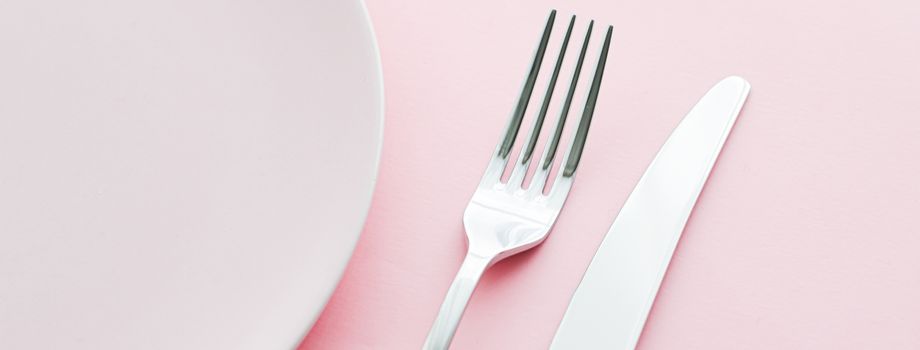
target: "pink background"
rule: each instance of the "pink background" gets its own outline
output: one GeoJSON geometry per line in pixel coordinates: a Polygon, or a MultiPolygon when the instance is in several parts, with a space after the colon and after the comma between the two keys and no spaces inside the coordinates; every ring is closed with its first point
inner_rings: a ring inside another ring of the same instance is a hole
{"type": "Polygon", "coordinates": [[[339,288],[301,348],[306,349],[419,349],[465,251],[461,215],[508,117],[548,9],[559,8],[561,19],[572,13],[615,25],[613,48],[587,149],[572,193],[554,231],[541,247],[499,263],[483,277],[457,333],[453,349],[546,349],[583,272],[622,203],[671,130],[708,87],[729,73],[744,76],[753,84],[752,93],[689,222],[639,344],[641,349],[920,349],[920,143],[920,3],[913,1],[566,1],[401,1],[367,0],[382,54],[386,88],[387,120],[379,182],[365,230],[339,288]]]}

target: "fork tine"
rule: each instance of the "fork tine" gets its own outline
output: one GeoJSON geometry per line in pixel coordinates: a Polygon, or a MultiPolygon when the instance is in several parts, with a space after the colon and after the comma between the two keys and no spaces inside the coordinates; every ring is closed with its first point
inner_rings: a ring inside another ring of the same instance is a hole
{"type": "Polygon", "coordinates": [[[509,124],[502,143],[499,149],[499,156],[506,159],[512,148],[531,97],[538,74],[543,60],[554,22],[556,14],[556,10],[552,10],[545,26],[543,34],[526,80],[517,104],[509,124]]]}
{"type": "Polygon", "coordinates": [[[513,188],[520,187],[527,172],[537,142],[540,136],[545,119],[562,66],[576,18],[576,16],[572,15],[556,60],[555,66],[546,90],[541,108],[535,120],[529,136],[529,141],[523,150],[508,182],[508,187],[513,188]]]}
{"type": "Polygon", "coordinates": [[[575,92],[593,29],[594,20],[590,20],[572,77],[563,106],[561,110],[553,136],[550,142],[546,147],[544,151],[544,160],[541,166],[537,169],[529,189],[532,194],[542,193],[547,178],[554,160],[575,92]]]}
{"type": "Polygon", "coordinates": [[[550,200],[558,202],[565,200],[572,185],[574,179],[574,175],[581,157],[594,111],[608,53],[612,34],[612,26],[608,26],[604,43],[601,50],[600,55],[590,89],[589,90],[582,116],[571,146],[566,152],[565,156],[566,160],[556,177],[549,194],[550,200]]]}
{"type": "Polygon", "coordinates": [[[584,109],[582,117],[572,144],[571,149],[562,174],[565,177],[571,177],[575,172],[580,161],[586,140],[588,131],[592,120],[605,67],[609,49],[612,33],[612,26],[608,26],[608,28],[592,82],[584,109]]]}
{"type": "Polygon", "coordinates": [[[554,90],[563,62],[576,18],[577,17],[573,15],[570,20],[565,36],[558,55],[552,76],[547,88],[538,118],[535,122],[535,126],[524,154],[523,161],[526,162],[530,160],[538,139],[554,90]]]}
{"type": "Polygon", "coordinates": [[[556,14],[556,10],[552,10],[548,18],[539,44],[535,54],[534,58],[517,104],[509,122],[503,138],[498,145],[480,182],[480,187],[490,187],[500,183],[501,178],[507,164],[509,156],[527,108],[542,62],[552,30],[556,14]]]}

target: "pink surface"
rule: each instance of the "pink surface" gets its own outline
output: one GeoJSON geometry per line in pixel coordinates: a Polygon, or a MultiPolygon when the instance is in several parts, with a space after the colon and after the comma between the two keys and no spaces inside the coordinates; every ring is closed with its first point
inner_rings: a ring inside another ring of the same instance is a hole
{"type": "Polygon", "coordinates": [[[546,349],[583,272],[622,203],[673,127],[710,86],[729,73],[747,77],[753,91],[686,229],[638,347],[644,349],[920,349],[920,184],[920,106],[917,95],[920,84],[920,3],[907,1],[773,1],[769,2],[703,1],[681,2],[569,1],[564,5],[551,1],[369,1],[368,5],[377,31],[384,65],[388,119],[378,187],[366,229],[339,288],[301,348],[306,349],[419,349],[465,251],[461,215],[506,121],[548,8],[558,7],[561,15],[573,13],[615,25],[613,50],[587,148],[573,192],[554,231],[541,247],[497,264],[484,278],[470,305],[455,338],[453,349],[546,349]]]}

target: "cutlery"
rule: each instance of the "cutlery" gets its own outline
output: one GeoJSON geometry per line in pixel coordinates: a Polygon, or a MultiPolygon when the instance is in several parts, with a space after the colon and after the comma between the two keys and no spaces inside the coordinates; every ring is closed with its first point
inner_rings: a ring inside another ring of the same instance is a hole
{"type": "Polygon", "coordinates": [[[503,137],[498,145],[476,190],[465,211],[463,220],[467,238],[468,251],[448,292],[424,344],[423,349],[444,349],[448,348],[467,304],[481,276],[489,266],[507,257],[538,245],[544,240],[557,218],[570,190],[582,154],[598,95],[611,40],[612,28],[608,26],[582,114],[570,146],[547,194],[544,189],[552,168],[584,60],[593,27],[593,20],[589,23],[552,139],[544,150],[541,162],[537,163],[530,185],[525,188],[522,183],[533,158],[535,148],[562,65],[575,22],[575,16],[571,17],[562,43],[539,111],[525,146],[521,151],[507,183],[501,181],[535,85],[551,34],[556,14],[554,9],[548,19],[519,99],[503,137]]]}
{"type": "Polygon", "coordinates": [[[740,77],[733,76],[724,79],[711,88],[687,115],[672,133],[628,198],[595,255],[574,295],[552,342],[551,349],[600,349],[617,350],[634,349],[636,345],[677,243],[697,199],[750,90],[750,84],[740,77]]]}

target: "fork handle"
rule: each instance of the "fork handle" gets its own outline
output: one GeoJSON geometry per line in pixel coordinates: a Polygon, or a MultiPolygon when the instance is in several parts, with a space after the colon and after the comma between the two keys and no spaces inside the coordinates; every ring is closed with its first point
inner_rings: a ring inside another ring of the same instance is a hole
{"type": "Polygon", "coordinates": [[[471,296],[485,270],[495,257],[487,257],[468,252],[462,264],[449,289],[435,321],[427,337],[423,350],[446,350],[449,346],[471,296]]]}

